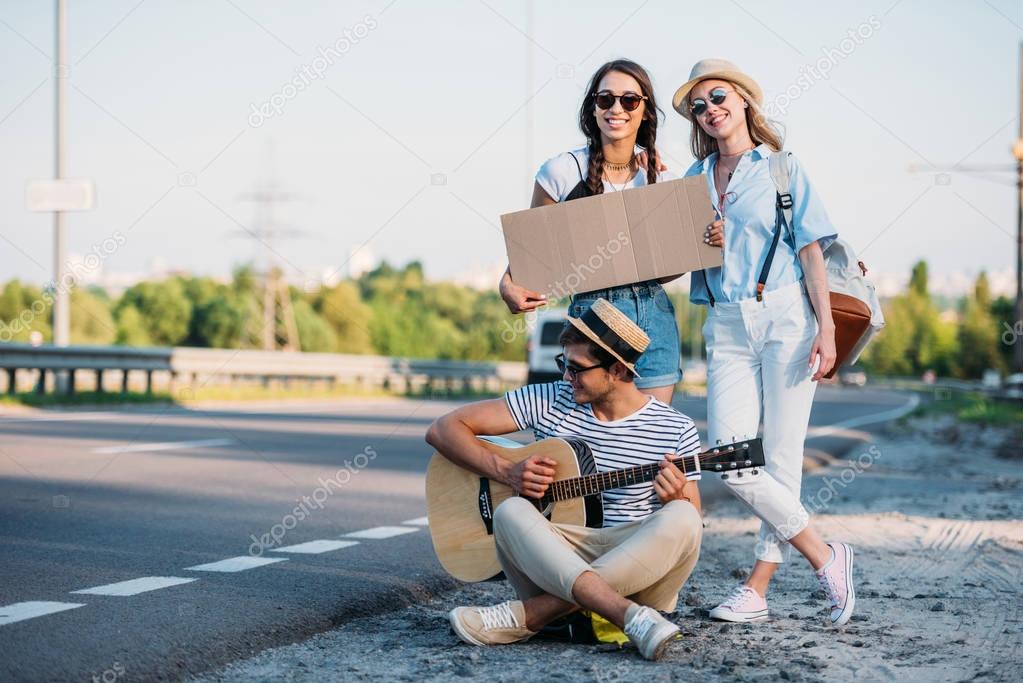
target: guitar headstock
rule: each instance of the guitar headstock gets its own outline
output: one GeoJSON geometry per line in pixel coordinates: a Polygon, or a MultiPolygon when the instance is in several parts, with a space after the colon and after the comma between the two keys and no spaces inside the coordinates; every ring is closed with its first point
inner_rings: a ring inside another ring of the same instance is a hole
{"type": "Polygon", "coordinates": [[[762,467],[766,464],[761,438],[741,440],[731,444],[719,445],[700,454],[700,467],[703,472],[725,472],[756,467],[762,467]]]}

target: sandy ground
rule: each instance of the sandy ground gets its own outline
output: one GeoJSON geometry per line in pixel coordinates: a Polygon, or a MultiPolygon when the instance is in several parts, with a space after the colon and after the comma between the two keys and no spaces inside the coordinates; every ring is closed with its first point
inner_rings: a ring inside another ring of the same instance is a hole
{"type": "Polygon", "coordinates": [[[806,477],[803,496],[825,538],[851,542],[856,552],[857,612],[845,628],[826,626],[827,605],[807,564],[800,559],[778,571],[769,599],[772,621],[753,625],[727,625],[707,619],[707,613],[749,569],[757,523],[730,499],[708,515],[700,564],[684,588],[675,619],[684,635],[660,662],[646,662],[633,650],[537,641],[488,649],[464,645],[450,632],[445,613],[455,605],[495,603],[513,596],[505,583],[476,584],[404,610],[355,621],[299,644],[270,650],[206,675],[196,681],[471,680],[502,681],[560,680],[573,681],[773,681],[778,680],[1023,681],[1023,522],[1023,448],[1008,440],[1008,431],[960,425],[948,418],[919,418],[907,426],[892,426],[885,435],[806,477]]]}

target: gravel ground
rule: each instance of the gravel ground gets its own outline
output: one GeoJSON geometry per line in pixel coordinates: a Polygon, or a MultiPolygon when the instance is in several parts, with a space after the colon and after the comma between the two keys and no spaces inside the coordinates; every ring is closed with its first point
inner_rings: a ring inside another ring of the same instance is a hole
{"type": "Polygon", "coordinates": [[[495,603],[513,597],[505,583],[474,584],[409,608],[355,621],[301,643],[271,650],[193,680],[207,682],[378,680],[595,681],[773,681],[780,680],[1017,681],[1023,679],[1023,587],[1023,450],[1009,440],[1009,431],[958,424],[949,418],[933,416],[890,428],[888,433],[806,478],[803,496],[825,538],[850,542],[856,549],[857,612],[843,629],[826,626],[827,605],[808,565],[800,559],[780,570],[768,597],[773,619],[755,625],[730,625],[710,621],[705,615],[749,570],[757,522],[731,499],[709,511],[700,561],[673,615],[684,635],[659,662],[645,662],[635,650],[538,641],[491,648],[464,646],[451,632],[445,614],[455,605],[495,603]]]}

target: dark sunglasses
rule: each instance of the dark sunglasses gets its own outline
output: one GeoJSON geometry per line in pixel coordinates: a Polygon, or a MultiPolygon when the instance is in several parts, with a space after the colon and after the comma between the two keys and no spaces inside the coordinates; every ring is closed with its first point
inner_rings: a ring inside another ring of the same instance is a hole
{"type": "Polygon", "coordinates": [[[630,112],[636,110],[642,101],[647,100],[648,97],[629,92],[619,95],[615,95],[608,91],[601,91],[593,94],[594,100],[599,109],[608,110],[614,106],[615,100],[619,101],[623,109],[630,112]]]}
{"type": "MultiPolygon", "coordinates": [[[[709,94],[709,98],[710,103],[716,106],[720,106],[725,100],[728,94],[736,91],[728,90],[719,87],[712,90],[709,94]]],[[[708,107],[707,101],[702,98],[695,98],[690,105],[690,110],[694,115],[699,116],[706,112],[708,107]]]]}
{"type": "Polygon", "coordinates": [[[607,368],[606,364],[599,364],[588,367],[582,368],[571,366],[566,362],[564,354],[560,354],[554,359],[560,373],[564,376],[567,372],[569,379],[574,380],[580,373],[594,369],[601,368],[607,368]]]}

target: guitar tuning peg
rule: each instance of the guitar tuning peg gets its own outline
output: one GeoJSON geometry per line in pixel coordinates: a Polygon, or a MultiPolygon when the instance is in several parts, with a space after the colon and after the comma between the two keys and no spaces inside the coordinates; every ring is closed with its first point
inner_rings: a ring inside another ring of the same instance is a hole
{"type": "Polygon", "coordinates": [[[716,439],[716,445],[722,445],[722,440],[718,439],[717,441],[716,439]]]}

